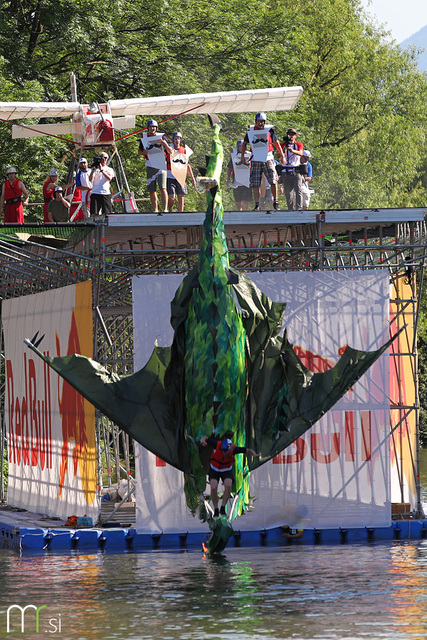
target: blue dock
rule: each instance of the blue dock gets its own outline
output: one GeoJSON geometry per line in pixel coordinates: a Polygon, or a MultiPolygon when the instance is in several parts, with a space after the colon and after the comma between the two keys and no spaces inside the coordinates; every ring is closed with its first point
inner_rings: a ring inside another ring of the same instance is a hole
{"type": "MultiPolygon", "coordinates": [[[[0,508],[0,546],[12,549],[24,554],[52,552],[66,554],[73,550],[87,552],[104,551],[110,553],[164,551],[200,550],[211,534],[207,524],[205,533],[140,533],[134,528],[124,528],[120,527],[108,528],[97,527],[73,529],[47,517],[20,511],[16,512],[7,508],[0,508]]],[[[228,543],[228,547],[252,547],[262,546],[279,547],[291,544],[302,545],[358,544],[391,541],[410,541],[426,539],[427,531],[427,520],[404,519],[393,521],[390,527],[374,527],[305,529],[303,537],[298,539],[284,538],[279,527],[254,531],[236,531],[228,543]]]]}

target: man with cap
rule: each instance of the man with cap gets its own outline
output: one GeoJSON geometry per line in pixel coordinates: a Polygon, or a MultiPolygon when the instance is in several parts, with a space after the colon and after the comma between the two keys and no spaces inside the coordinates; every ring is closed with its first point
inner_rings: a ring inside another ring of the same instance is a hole
{"type": "Polygon", "coordinates": [[[254,457],[261,457],[253,450],[246,447],[239,447],[234,445],[231,440],[232,432],[227,431],[221,441],[214,437],[202,436],[199,443],[203,446],[209,445],[213,448],[213,452],[210,462],[209,477],[211,488],[211,499],[214,509],[214,517],[225,516],[227,512],[225,508],[231,493],[234,476],[233,472],[234,456],[238,454],[248,454],[254,457]],[[219,480],[223,480],[224,490],[222,498],[221,509],[218,509],[218,486],[219,480]]]}
{"type": "Polygon", "coordinates": [[[283,152],[274,130],[270,125],[266,125],[266,114],[262,112],[256,114],[255,119],[255,126],[249,128],[246,134],[242,145],[241,162],[245,162],[245,154],[247,145],[250,144],[252,153],[252,159],[250,173],[250,186],[252,187],[255,204],[254,211],[260,211],[260,190],[262,174],[264,174],[267,181],[271,187],[271,192],[273,199],[273,206],[275,210],[279,210],[278,193],[278,177],[274,157],[274,150],[278,151],[280,162],[284,162],[283,152]]]}
{"type": "Polygon", "coordinates": [[[304,151],[304,147],[301,143],[296,141],[297,133],[294,128],[289,128],[282,144],[283,152],[285,160],[282,164],[282,170],[281,179],[284,189],[288,210],[296,210],[301,211],[303,208],[303,189],[304,183],[303,176],[300,169],[301,161],[304,151]]]}
{"type": "Polygon", "coordinates": [[[54,197],[48,204],[48,222],[69,222],[69,216],[70,202],[63,197],[63,188],[60,186],[56,186],[54,190],[54,197]]]}
{"type": "Polygon", "coordinates": [[[116,176],[112,167],[107,166],[108,154],[103,150],[99,155],[100,165],[93,166],[89,176],[89,180],[92,184],[92,191],[90,201],[90,215],[93,216],[112,213],[111,180],[116,176]]]}
{"type": "Polygon", "coordinates": [[[172,154],[173,150],[168,143],[166,136],[158,133],[158,124],[156,120],[151,119],[147,121],[147,133],[144,133],[140,141],[138,150],[138,154],[144,156],[147,175],[147,187],[149,192],[151,205],[154,212],[158,212],[157,186],[159,187],[162,207],[165,213],[168,209],[167,174],[166,159],[166,154],[172,154]]]}
{"type": "Polygon", "coordinates": [[[8,167],[6,171],[7,180],[3,184],[0,199],[0,212],[4,214],[4,223],[23,223],[24,221],[23,205],[27,205],[29,200],[29,195],[23,183],[16,176],[16,169],[13,167],[8,167]],[[24,202],[22,202],[22,194],[24,194],[25,198],[24,202]]]}
{"type": "Polygon", "coordinates": [[[196,187],[196,183],[192,169],[189,162],[189,159],[193,152],[187,145],[182,145],[182,135],[179,131],[172,134],[172,146],[173,144],[172,154],[167,154],[166,158],[167,172],[167,183],[168,203],[167,207],[170,212],[172,210],[176,195],[178,200],[177,209],[178,212],[184,212],[184,196],[188,193],[186,185],[186,178],[188,174],[192,181],[194,189],[196,187]]]}
{"type": "Polygon", "coordinates": [[[237,211],[244,211],[248,210],[248,204],[252,199],[252,194],[249,186],[250,182],[250,152],[245,152],[245,163],[241,163],[241,151],[244,140],[237,140],[236,149],[231,150],[229,162],[227,166],[227,180],[229,185],[233,187],[235,204],[237,211]]]}
{"type": "MultiPolygon", "coordinates": [[[[75,184],[75,188],[73,196],[73,203],[72,208],[76,203],[77,205],[76,209],[77,213],[75,220],[89,217],[89,198],[92,187],[92,183],[89,178],[88,162],[86,158],[82,157],[79,162],[79,169],[76,174],[75,184]],[[80,209],[78,212],[77,210],[80,205],[80,209]]],[[[71,217],[75,213],[71,210],[71,217]]]]}
{"type": "Polygon", "coordinates": [[[48,210],[48,206],[49,202],[53,199],[55,187],[57,186],[58,172],[55,168],[51,168],[47,177],[47,178],[43,184],[43,198],[44,204],[43,208],[44,218],[44,222],[49,222],[48,210]]]}

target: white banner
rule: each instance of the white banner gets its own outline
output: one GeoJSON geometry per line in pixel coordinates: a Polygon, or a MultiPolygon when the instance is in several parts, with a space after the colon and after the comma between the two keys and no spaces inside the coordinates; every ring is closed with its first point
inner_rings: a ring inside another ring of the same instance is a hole
{"type": "Polygon", "coordinates": [[[38,332],[35,342],[42,337],[39,348],[44,354],[52,356],[80,353],[89,356],[93,356],[92,288],[91,281],[82,283],[42,293],[4,301],[2,305],[2,317],[4,333],[6,365],[6,381],[5,419],[8,430],[8,504],[35,512],[66,519],[70,515],[87,515],[96,520],[99,512],[96,494],[97,474],[95,435],[95,408],[63,380],[24,344],[25,337],[31,339],[38,332]]]}
{"type": "MultiPolygon", "coordinates": [[[[389,355],[385,354],[335,406],[299,440],[251,475],[251,494],[255,497],[254,510],[235,522],[235,529],[252,530],[288,523],[315,527],[388,526],[391,519],[389,433],[390,425],[388,387],[389,355]]],[[[347,344],[355,348],[373,350],[384,344],[388,336],[389,304],[389,285],[387,272],[352,272],[335,272],[251,274],[252,279],[272,300],[288,302],[285,323],[289,338],[303,363],[313,371],[322,371],[334,365],[347,344]]],[[[137,472],[137,528],[146,531],[203,531],[207,526],[190,516],[185,506],[182,474],[138,447],[137,472]]],[[[135,368],[140,369],[150,357],[155,339],[163,346],[171,344],[173,335],[170,325],[170,302],[181,280],[181,275],[168,276],[144,276],[133,280],[135,348],[135,368]]]]}

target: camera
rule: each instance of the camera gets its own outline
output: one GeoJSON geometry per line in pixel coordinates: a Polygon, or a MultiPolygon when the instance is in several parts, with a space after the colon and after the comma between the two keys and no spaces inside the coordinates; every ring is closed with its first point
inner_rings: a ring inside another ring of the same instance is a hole
{"type": "Polygon", "coordinates": [[[285,135],[283,139],[286,147],[290,145],[291,145],[292,141],[291,137],[289,135],[285,135]]]}
{"type": "Polygon", "coordinates": [[[96,169],[100,167],[101,165],[101,159],[99,156],[95,156],[92,161],[91,168],[96,169]]]}

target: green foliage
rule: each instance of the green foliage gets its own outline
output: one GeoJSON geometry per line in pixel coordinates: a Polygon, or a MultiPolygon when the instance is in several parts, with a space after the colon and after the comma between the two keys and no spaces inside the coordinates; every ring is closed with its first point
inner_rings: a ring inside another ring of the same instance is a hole
{"type": "MultiPolygon", "coordinates": [[[[387,35],[372,26],[364,16],[358,0],[271,0],[263,2],[169,0],[156,2],[106,0],[101,4],[86,0],[11,0],[0,5],[0,95],[2,100],[70,100],[69,73],[75,71],[81,102],[148,95],[164,95],[270,86],[302,85],[305,92],[295,112],[269,114],[281,137],[290,124],[298,129],[300,138],[313,154],[315,196],[311,206],[333,208],[423,206],[426,199],[425,165],[427,84],[425,76],[417,71],[414,53],[402,51],[387,35]]],[[[51,165],[60,169],[60,180],[65,179],[69,150],[66,143],[53,139],[10,140],[10,125],[0,123],[0,169],[11,163],[18,165],[19,173],[31,194],[31,201],[41,201],[41,186],[51,165]]],[[[209,146],[209,132],[204,117],[186,115],[161,127],[168,135],[179,127],[194,152],[193,166],[205,166],[204,155],[209,146]]],[[[146,196],[143,162],[137,155],[137,136],[119,144],[131,187],[138,196],[146,196]]],[[[224,149],[231,148],[253,120],[253,114],[224,116],[224,149]]],[[[203,198],[191,190],[187,200],[188,208],[203,209],[203,198]]],[[[234,206],[231,192],[224,194],[225,208],[234,206]]],[[[34,219],[41,215],[41,208],[32,213],[34,219]]]]}

